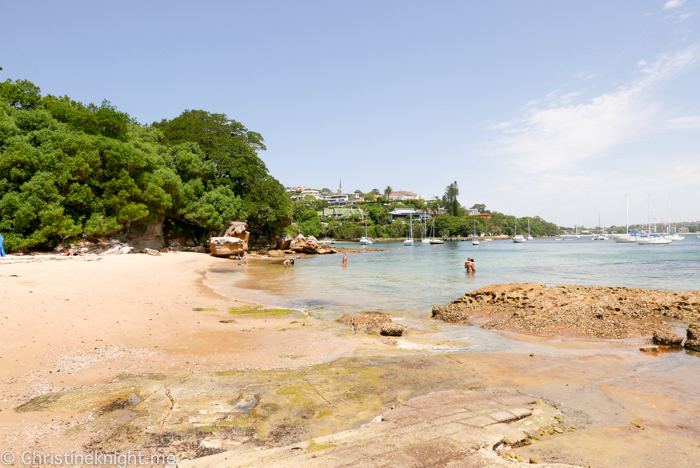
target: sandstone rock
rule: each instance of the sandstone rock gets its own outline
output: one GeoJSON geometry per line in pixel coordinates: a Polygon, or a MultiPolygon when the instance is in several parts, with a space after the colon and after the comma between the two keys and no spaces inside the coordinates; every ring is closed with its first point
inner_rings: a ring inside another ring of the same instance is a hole
{"type": "Polygon", "coordinates": [[[289,247],[293,252],[311,254],[320,254],[335,253],[336,250],[325,244],[319,244],[316,238],[312,236],[305,237],[301,234],[300,234],[290,242],[289,247]]]}
{"type": "Polygon", "coordinates": [[[384,323],[381,327],[380,334],[384,336],[402,336],[404,329],[402,325],[394,323],[384,323]]]}
{"type": "Polygon", "coordinates": [[[452,310],[446,307],[434,306],[432,310],[432,318],[442,320],[446,322],[457,323],[465,323],[469,322],[470,317],[466,312],[458,310],[452,310]]]}
{"type": "Polygon", "coordinates": [[[147,248],[158,250],[164,247],[163,225],[165,220],[165,216],[159,216],[155,223],[143,224],[134,224],[129,226],[126,230],[124,234],[126,242],[138,251],[147,248]]]}
{"type": "Polygon", "coordinates": [[[375,334],[380,332],[382,324],[391,323],[391,319],[388,314],[381,312],[361,312],[353,318],[353,324],[356,330],[363,330],[369,333],[375,334]]]}
{"type": "Polygon", "coordinates": [[[208,438],[205,438],[200,441],[200,445],[202,448],[209,449],[221,449],[221,448],[223,444],[223,440],[218,438],[210,437],[206,437],[208,438]]]}
{"type": "Polygon", "coordinates": [[[626,338],[638,333],[649,336],[658,328],[661,321],[671,319],[689,322],[700,322],[700,291],[681,292],[635,288],[569,285],[546,288],[545,284],[531,283],[515,283],[488,286],[466,294],[441,307],[434,309],[432,317],[455,322],[465,321],[469,312],[478,310],[479,316],[495,316],[483,327],[537,334],[560,334],[565,331],[601,338],[612,339],[626,338]]]}
{"type": "Polygon", "coordinates": [[[285,233],[281,238],[278,244],[277,245],[277,249],[282,250],[284,250],[289,249],[292,238],[290,235],[285,233]]]}
{"type": "Polygon", "coordinates": [[[284,257],[285,255],[285,253],[283,251],[279,250],[271,250],[266,253],[271,257],[284,257]]]}
{"type": "Polygon", "coordinates": [[[146,254],[154,256],[159,256],[162,254],[157,250],[152,249],[148,248],[146,248],[143,250],[146,254]]]}
{"type": "Polygon", "coordinates": [[[643,352],[648,352],[657,353],[660,351],[659,350],[658,346],[652,345],[648,345],[638,348],[643,352]]]}
{"type": "Polygon", "coordinates": [[[670,346],[681,346],[683,341],[683,337],[679,335],[661,330],[656,330],[653,335],[653,342],[654,344],[670,346]]]}
{"type": "Polygon", "coordinates": [[[690,340],[700,340],[700,323],[690,323],[687,330],[687,339],[690,340]]]}
{"type": "Polygon", "coordinates": [[[248,227],[247,223],[234,221],[228,223],[218,237],[213,237],[209,239],[209,247],[211,255],[218,256],[227,256],[242,255],[244,251],[248,251],[248,244],[250,233],[246,230],[248,227]]]}
{"type": "Polygon", "coordinates": [[[210,254],[214,256],[225,256],[242,255],[245,249],[245,240],[237,237],[213,237],[209,239],[210,254]]]}
{"type": "Polygon", "coordinates": [[[336,253],[337,251],[332,247],[326,244],[320,244],[316,251],[316,254],[323,254],[336,253]]]}
{"type": "Polygon", "coordinates": [[[341,323],[348,326],[353,326],[353,317],[349,314],[344,314],[341,318],[336,321],[340,323],[341,323]]]}
{"type": "Polygon", "coordinates": [[[114,255],[127,254],[133,251],[133,247],[116,239],[111,239],[107,241],[96,241],[98,242],[84,241],[73,244],[62,244],[56,247],[55,252],[58,254],[63,254],[69,250],[85,255],[114,255]]]}
{"type": "Polygon", "coordinates": [[[686,340],[685,345],[684,344],[685,349],[697,352],[700,352],[700,339],[690,339],[686,340]]]}

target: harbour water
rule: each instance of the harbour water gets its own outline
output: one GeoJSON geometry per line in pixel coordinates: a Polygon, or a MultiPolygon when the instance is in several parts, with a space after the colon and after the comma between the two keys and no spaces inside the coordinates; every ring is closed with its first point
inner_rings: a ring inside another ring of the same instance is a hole
{"type": "MultiPolygon", "coordinates": [[[[206,283],[224,295],[279,307],[302,309],[318,309],[320,314],[332,316],[347,312],[378,310],[401,316],[417,316],[429,312],[433,305],[442,305],[468,292],[490,284],[518,282],[538,282],[549,286],[569,284],[634,287],[683,291],[700,289],[700,240],[693,235],[666,246],[640,246],[636,244],[618,244],[613,241],[592,241],[590,237],[560,241],[541,239],[518,244],[507,241],[495,241],[474,246],[469,242],[447,242],[442,245],[423,245],[405,246],[401,243],[376,243],[370,246],[391,249],[387,251],[350,254],[348,267],[342,268],[340,255],[328,255],[299,260],[286,272],[280,263],[253,262],[248,266],[240,266],[234,261],[227,267],[209,270],[206,283]],[[476,274],[465,274],[464,263],[468,257],[475,258],[476,274]]],[[[350,247],[360,247],[359,244],[337,244],[350,247]]]]}

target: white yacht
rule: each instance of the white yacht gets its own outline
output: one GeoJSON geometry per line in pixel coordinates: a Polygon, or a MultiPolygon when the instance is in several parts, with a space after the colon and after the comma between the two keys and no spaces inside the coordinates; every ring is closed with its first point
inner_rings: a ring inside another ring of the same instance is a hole
{"type": "Polygon", "coordinates": [[[669,219],[668,226],[668,230],[669,230],[668,234],[664,237],[670,240],[675,241],[680,241],[685,239],[685,237],[680,235],[676,232],[671,232],[671,204],[670,197],[669,195],[668,212],[669,219]]]}
{"type": "Polygon", "coordinates": [[[475,224],[475,220],[474,223],[474,228],[472,241],[472,245],[478,246],[480,243],[476,235],[475,224]]]}
{"type": "Polygon", "coordinates": [[[640,245],[664,245],[671,244],[672,240],[660,235],[647,235],[645,236],[641,236],[637,237],[636,243],[640,245]]]}
{"type": "Polygon", "coordinates": [[[512,242],[517,243],[522,243],[526,242],[526,240],[522,235],[518,235],[517,232],[517,217],[515,220],[515,234],[512,239],[512,242]]]}
{"type": "Polygon", "coordinates": [[[430,244],[430,240],[427,235],[427,220],[424,220],[424,230],[423,237],[421,241],[422,244],[426,244],[428,245],[430,244]]]}
{"type": "Polygon", "coordinates": [[[642,245],[667,245],[672,243],[672,240],[665,238],[660,234],[652,234],[651,221],[651,198],[649,193],[649,230],[647,235],[638,236],[637,240],[637,244],[642,245]]]}
{"type": "Polygon", "coordinates": [[[359,241],[360,245],[366,245],[373,244],[373,241],[368,237],[367,220],[368,212],[366,212],[364,218],[365,216],[365,236],[361,237],[359,241]]]}
{"type": "Polygon", "coordinates": [[[405,240],[404,241],[404,245],[411,246],[412,246],[414,241],[413,239],[412,220],[412,215],[409,215],[410,219],[409,235],[407,239],[405,240]]]}
{"type": "Polygon", "coordinates": [[[619,235],[615,235],[614,238],[616,243],[637,243],[637,236],[635,231],[634,234],[630,234],[629,223],[629,197],[627,194],[626,204],[627,208],[626,219],[626,234],[619,235]]]}
{"type": "Polygon", "coordinates": [[[533,238],[530,234],[530,222],[528,218],[528,235],[527,240],[530,241],[534,240],[533,238]]]}
{"type": "Polygon", "coordinates": [[[444,244],[444,240],[439,238],[434,237],[434,218],[432,219],[431,232],[431,237],[429,238],[429,242],[431,245],[438,244],[444,244]]]}

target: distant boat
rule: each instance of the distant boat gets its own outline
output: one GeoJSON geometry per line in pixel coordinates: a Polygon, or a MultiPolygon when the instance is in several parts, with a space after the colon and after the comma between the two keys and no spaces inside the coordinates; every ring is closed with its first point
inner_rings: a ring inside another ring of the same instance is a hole
{"type": "Polygon", "coordinates": [[[643,236],[638,237],[636,243],[640,245],[664,245],[671,244],[672,240],[669,239],[660,235],[649,235],[643,236]]]}
{"type": "Polygon", "coordinates": [[[432,219],[431,232],[431,237],[429,238],[429,242],[431,245],[438,244],[444,244],[444,240],[434,237],[434,218],[432,219]]]}
{"type": "Polygon", "coordinates": [[[629,198],[627,194],[627,200],[626,204],[627,208],[626,221],[626,234],[621,235],[617,235],[614,237],[616,243],[637,243],[637,234],[631,236],[629,226],[629,198]]]}
{"type": "Polygon", "coordinates": [[[368,213],[365,213],[365,236],[361,237],[359,241],[360,244],[365,245],[371,244],[374,242],[368,237],[367,220],[368,213]]]}
{"type": "Polygon", "coordinates": [[[476,246],[480,245],[480,243],[478,239],[477,239],[475,227],[475,220],[474,222],[474,227],[473,236],[472,245],[476,245],[476,246]]]}
{"type": "Polygon", "coordinates": [[[668,214],[669,218],[668,225],[669,233],[665,237],[670,240],[675,241],[680,241],[685,239],[685,237],[684,236],[680,236],[679,234],[675,232],[671,232],[671,199],[669,195],[668,210],[668,214]]]}
{"type": "Polygon", "coordinates": [[[642,245],[667,245],[672,243],[672,240],[664,238],[661,234],[652,234],[651,223],[651,197],[649,193],[649,234],[646,235],[638,236],[637,240],[637,244],[642,245]]]}
{"type": "MultiPolygon", "coordinates": [[[[483,241],[486,242],[490,242],[493,240],[489,237],[485,237],[483,241]]],[[[486,223],[485,236],[488,232],[488,220],[486,220],[486,223]]]]}
{"type": "Polygon", "coordinates": [[[530,241],[534,240],[533,238],[530,234],[530,222],[528,218],[528,235],[527,240],[530,241]]]}
{"type": "Polygon", "coordinates": [[[422,244],[430,244],[430,240],[427,235],[427,220],[424,220],[424,230],[423,237],[421,241],[422,244]]]}
{"type": "Polygon", "coordinates": [[[410,216],[410,218],[409,237],[404,241],[404,245],[411,246],[413,245],[413,240],[412,221],[412,215],[408,215],[410,216]]]}
{"type": "Polygon", "coordinates": [[[526,240],[522,235],[518,235],[517,232],[517,218],[515,218],[515,234],[512,239],[512,242],[517,243],[522,243],[526,242],[526,240]]]}

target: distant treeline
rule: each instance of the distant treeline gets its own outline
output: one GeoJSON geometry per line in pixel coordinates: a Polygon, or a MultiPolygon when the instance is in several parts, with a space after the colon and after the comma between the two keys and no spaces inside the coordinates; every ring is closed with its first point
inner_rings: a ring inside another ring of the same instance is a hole
{"type": "Polygon", "coordinates": [[[243,220],[268,235],[279,229],[291,216],[291,203],[280,183],[270,175],[257,153],[265,148],[262,136],[223,114],[215,114],[200,110],[186,110],[179,117],[143,126],[105,100],[99,105],[82,103],[65,96],[41,95],[40,88],[26,80],[0,82],[0,229],[8,251],[36,248],[50,248],[64,241],[115,235],[133,225],[164,221],[167,233],[200,241],[231,220],[243,220]]]}
{"type": "MultiPolygon", "coordinates": [[[[367,232],[371,238],[395,238],[406,237],[409,231],[409,218],[397,219],[392,222],[390,212],[396,208],[412,208],[436,213],[434,219],[434,233],[436,237],[466,237],[472,235],[475,229],[479,236],[482,232],[493,236],[502,235],[512,236],[515,232],[516,217],[487,210],[484,204],[475,204],[471,208],[491,215],[491,219],[468,215],[468,210],[460,206],[454,195],[454,183],[446,189],[446,200],[414,200],[386,202],[384,197],[379,197],[374,202],[359,202],[358,207],[368,214],[367,221],[367,232]],[[449,213],[437,214],[439,208],[447,203],[449,213]]],[[[349,219],[321,219],[319,213],[328,202],[308,199],[293,202],[294,224],[286,228],[289,234],[296,235],[299,230],[305,235],[326,236],[340,240],[353,240],[365,235],[365,225],[359,214],[349,219]]],[[[530,231],[533,236],[555,236],[562,233],[558,226],[536,216],[517,219],[517,232],[523,234],[528,233],[528,220],[530,227],[530,231]]],[[[414,237],[418,238],[423,235],[425,228],[418,219],[413,219],[414,237]]],[[[433,223],[431,219],[427,226],[429,236],[433,223]]]]}

